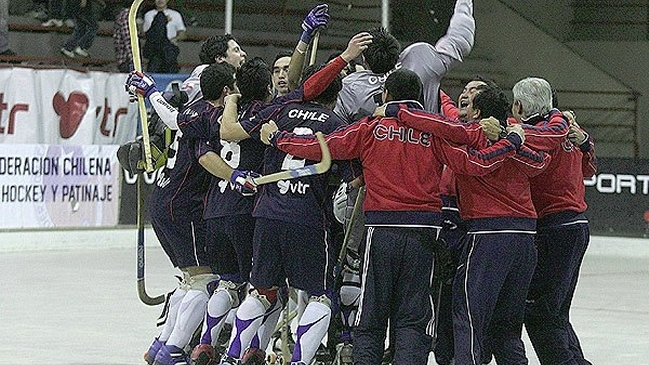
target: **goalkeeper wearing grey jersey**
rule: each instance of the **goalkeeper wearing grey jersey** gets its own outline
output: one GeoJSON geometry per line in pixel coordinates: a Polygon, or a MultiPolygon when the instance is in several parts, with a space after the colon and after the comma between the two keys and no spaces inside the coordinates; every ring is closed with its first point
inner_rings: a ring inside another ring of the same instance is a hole
{"type": "Polygon", "coordinates": [[[341,118],[349,123],[354,123],[371,114],[380,103],[380,97],[385,80],[389,74],[396,69],[403,68],[413,71],[419,76],[423,84],[423,105],[427,111],[439,111],[439,96],[440,81],[451,67],[461,62],[466,55],[470,52],[474,43],[475,27],[475,20],[473,16],[473,0],[458,0],[455,5],[454,12],[447,31],[434,45],[424,42],[417,42],[407,47],[399,54],[399,44],[394,37],[382,29],[376,29],[370,32],[373,36],[373,42],[363,54],[367,70],[356,72],[346,77],[343,81],[343,87],[340,93],[334,110],[341,118]]]}

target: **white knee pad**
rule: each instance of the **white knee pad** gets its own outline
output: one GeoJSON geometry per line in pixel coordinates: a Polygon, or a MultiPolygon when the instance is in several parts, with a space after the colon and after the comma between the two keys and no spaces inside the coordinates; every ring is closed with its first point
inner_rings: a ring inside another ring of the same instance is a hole
{"type": "Polygon", "coordinates": [[[213,289],[211,290],[209,289],[216,286],[220,278],[217,274],[199,274],[197,275],[189,276],[188,285],[190,290],[198,290],[203,292],[209,297],[212,293],[213,289]]]}
{"type": "Polygon", "coordinates": [[[342,182],[337,190],[334,195],[332,200],[333,202],[333,213],[336,220],[340,223],[344,223],[345,215],[347,207],[347,182],[342,182]]]}
{"type": "Polygon", "coordinates": [[[258,290],[257,289],[253,289],[250,293],[249,295],[259,300],[262,304],[264,308],[264,312],[268,310],[271,306],[271,303],[266,296],[267,295],[260,294],[258,290]]]}
{"type": "Polygon", "coordinates": [[[340,300],[342,306],[357,307],[359,303],[361,291],[360,276],[357,272],[343,270],[342,275],[342,284],[340,290],[340,300]]]}
{"type": "Polygon", "coordinates": [[[326,306],[327,306],[330,310],[332,306],[332,302],[331,300],[327,295],[323,294],[324,295],[316,296],[310,296],[308,302],[309,304],[315,302],[320,303],[326,306]]]}
{"type": "Polygon", "coordinates": [[[182,271],[182,278],[178,276],[175,277],[179,279],[179,289],[184,290],[185,292],[189,290],[190,288],[190,275],[188,272],[182,271]]]}
{"type": "Polygon", "coordinates": [[[245,298],[245,291],[247,284],[236,283],[231,281],[221,280],[218,286],[215,291],[215,296],[219,292],[226,292],[229,296],[231,300],[231,307],[234,308],[238,307],[243,299],[245,298]]]}

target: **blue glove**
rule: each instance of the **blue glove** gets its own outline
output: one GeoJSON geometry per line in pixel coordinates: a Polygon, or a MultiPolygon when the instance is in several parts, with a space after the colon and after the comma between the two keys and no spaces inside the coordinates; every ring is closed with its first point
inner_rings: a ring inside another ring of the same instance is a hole
{"type": "Polygon", "coordinates": [[[308,44],[317,31],[321,27],[326,27],[330,16],[328,13],[328,4],[322,4],[313,8],[307,15],[304,19],[302,23],[302,27],[303,31],[301,35],[300,40],[308,44]]]}
{"type": "Polygon", "coordinates": [[[230,182],[234,185],[235,190],[244,196],[250,196],[254,195],[257,191],[257,185],[254,184],[252,178],[261,176],[261,175],[251,171],[238,170],[234,170],[230,178],[230,182]]]}
{"type": "Polygon", "coordinates": [[[137,71],[132,71],[126,81],[125,87],[127,92],[132,93],[139,93],[145,97],[149,97],[152,93],[158,91],[156,87],[155,82],[151,77],[141,72],[137,71]]]}

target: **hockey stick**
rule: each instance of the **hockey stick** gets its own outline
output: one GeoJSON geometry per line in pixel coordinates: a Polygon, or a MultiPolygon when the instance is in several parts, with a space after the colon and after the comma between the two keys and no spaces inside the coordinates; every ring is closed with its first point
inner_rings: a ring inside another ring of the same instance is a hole
{"type": "MultiPolygon", "coordinates": [[[[281,347],[282,357],[284,361],[283,364],[290,364],[291,355],[289,355],[289,347],[288,340],[290,324],[292,318],[290,318],[288,300],[283,310],[285,322],[281,328],[281,332],[280,336],[281,340],[281,347]]],[[[297,315],[297,309],[296,311],[297,315]]]]}
{"type": "Polygon", "coordinates": [[[145,304],[151,306],[162,304],[165,300],[165,295],[160,295],[155,297],[151,297],[146,293],[145,278],[145,258],[144,235],[144,211],[143,204],[144,206],[143,185],[143,174],[140,174],[137,178],[137,227],[138,231],[137,246],[137,286],[139,299],[145,304]]]}
{"type": "Polygon", "coordinates": [[[362,216],[364,213],[363,208],[363,204],[365,196],[365,186],[361,186],[358,191],[349,221],[346,228],[343,241],[338,260],[339,263],[343,263],[344,261],[348,244],[353,240],[357,241],[361,239],[364,232],[364,220],[362,216]],[[360,232],[360,237],[357,236],[360,232]]]}
{"type": "Polygon", "coordinates": [[[297,310],[292,310],[294,311],[290,311],[287,317],[278,322],[273,333],[275,333],[281,330],[283,326],[287,325],[286,324],[291,322],[297,315],[297,310]]]}
{"type": "MultiPolygon", "coordinates": [[[[135,71],[142,71],[139,42],[137,29],[136,18],[137,12],[143,0],[134,0],[129,10],[128,19],[129,34],[133,61],[133,66],[135,71]]],[[[150,143],[147,114],[147,113],[143,95],[137,94],[137,96],[144,148],[144,159],[147,172],[152,172],[153,168],[150,143]]]]}
{"type": "Polygon", "coordinates": [[[323,134],[320,132],[316,132],[315,134],[318,140],[321,150],[322,157],[321,161],[315,164],[305,166],[282,171],[268,175],[252,178],[252,182],[256,185],[261,185],[276,182],[282,180],[286,180],[313,175],[322,174],[329,170],[331,163],[331,156],[323,134]]]}
{"type": "Polygon", "coordinates": [[[315,63],[316,59],[318,46],[320,34],[320,30],[317,30],[312,42],[312,47],[310,55],[310,60],[309,65],[313,65],[315,63]]]}

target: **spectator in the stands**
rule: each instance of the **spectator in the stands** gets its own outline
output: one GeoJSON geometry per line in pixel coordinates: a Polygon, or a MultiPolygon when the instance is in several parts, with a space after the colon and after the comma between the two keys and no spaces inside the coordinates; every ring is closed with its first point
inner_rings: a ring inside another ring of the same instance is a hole
{"type": "Polygon", "coordinates": [[[132,58],[133,58],[128,25],[128,17],[131,1],[132,0],[122,0],[121,3],[122,8],[121,9],[116,16],[114,24],[113,36],[114,40],[114,46],[116,61],[120,72],[130,72],[133,68],[132,58]]]}
{"type": "Polygon", "coordinates": [[[153,9],[145,13],[144,17],[143,30],[145,33],[145,43],[143,49],[143,57],[149,60],[148,65],[147,72],[154,73],[178,73],[179,69],[178,62],[179,51],[178,42],[186,39],[186,29],[181,15],[178,11],[168,8],[168,0],[155,0],[156,9],[153,9]]]}
{"type": "Polygon", "coordinates": [[[89,57],[88,50],[93,43],[98,29],[98,22],[96,17],[99,11],[92,11],[95,6],[95,10],[105,4],[102,0],[73,0],[69,4],[71,13],[75,15],[75,25],[74,32],[60,50],[66,56],[72,58],[78,56],[85,57],[89,57]]]}
{"type": "Polygon", "coordinates": [[[16,54],[10,48],[8,36],[8,0],[0,0],[0,56],[15,56],[16,54]]]}
{"type": "Polygon", "coordinates": [[[50,0],[50,4],[48,20],[40,24],[45,27],[61,27],[65,25],[71,28],[74,27],[74,22],[69,17],[66,5],[67,5],[67,0],[50,0]]]}
{"type": "Polygon", "coordinates": [[[26,14],[29,17],[43,21],[48,18],[47,12],[48,4],[48,0],[34,0],[30,9],[26,14]]]}

